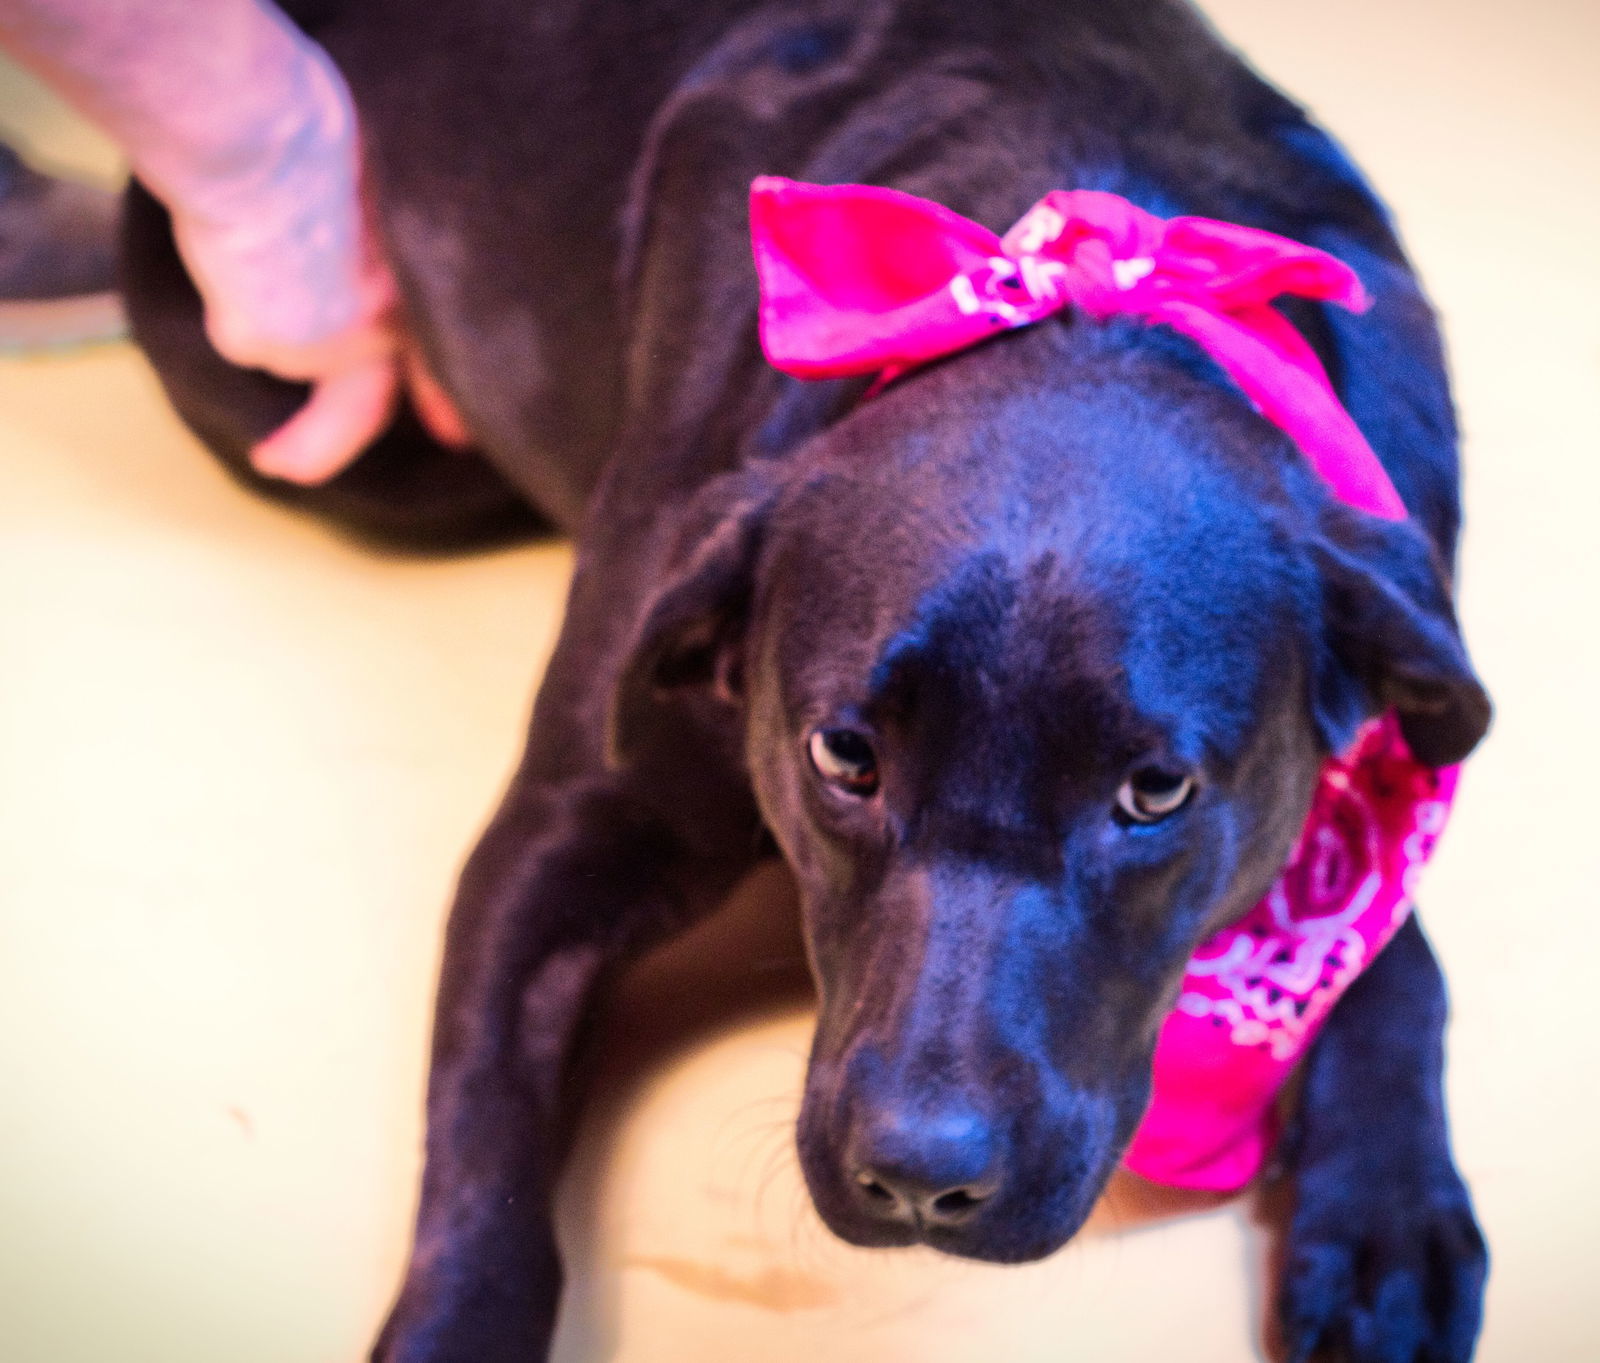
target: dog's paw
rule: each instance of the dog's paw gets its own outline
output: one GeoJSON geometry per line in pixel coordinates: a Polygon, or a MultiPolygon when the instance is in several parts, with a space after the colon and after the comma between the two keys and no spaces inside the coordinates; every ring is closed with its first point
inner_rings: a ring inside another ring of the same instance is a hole
{"type": "Polygon", "coordinates": [[[1386,1187],[1369,1186],[1360,1195],[1303,1193],[1291,1229],[1280,1299],[1280,1316],[1288,1363],[1470,1363],[1481,1320],[1489,1256],[1464,1186],[1453,1172],[1424,1189],[1402,1182],[1386,1187]]]}
{"type": "Polygon", "coordinates": [[[547,1357],[560,1289],[559,1273],[553,1272],[510,1285],[482,1276],[438,1282],[413,1280],[406,1284],[369,1355],[370,1363],[539,1363],[547,1357]]]}
{"type": "Polygon", "coordinates": [[[490,1315],[476,1320],[439,1319],[419,1321],[397,1313],[391,1317],[370,1353],[370,1363],[538,1363],[546,1357],[550,1330],[530,1326],[525,1322],[490,1315]]]}

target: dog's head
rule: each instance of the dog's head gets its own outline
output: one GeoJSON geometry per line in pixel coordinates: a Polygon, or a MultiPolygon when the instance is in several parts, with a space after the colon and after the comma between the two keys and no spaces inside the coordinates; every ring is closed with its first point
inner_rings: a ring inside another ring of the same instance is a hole
{"type": "Polygon", "coordinates": [[[1434,765],[1460,760],[1485,731],[1489,708],[1457,634],[1444,567],[1414,524],[1380,522],[1337,504],[1285,438],[1160,346],[1121,345],[1088,327],[1048,326],[962,356],[866,403],[786,462],[781,482],[757,475],[661,593],[630,685],[685,692],[739,720],[759,808],[798,878],[821,1010],[798,1135],[802,1163],[819,1212],[841,1237],[871,1246],[925,1242],[959,1255],[1014,1262],[1051,1253],[1081,1224],[1132,1136],[1148,1098],[1153,1046],[1194,947],[1265,893],[1305,817],[1321,761],[1371,715],[1394,706],[1415,754],[1434,765]]]}

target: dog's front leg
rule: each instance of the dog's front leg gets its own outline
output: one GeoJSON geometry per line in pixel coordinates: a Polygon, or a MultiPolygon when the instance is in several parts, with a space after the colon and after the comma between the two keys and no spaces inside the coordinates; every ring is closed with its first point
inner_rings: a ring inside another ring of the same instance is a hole
{"type": "Polygon", "coordinates": [[[447,936],[429,1091],[426,1167],[413,1255],[400,1296],[374,1351],[376,1363],[528,1363],[545,1357],[561,1286],[549,1206],[569,1118],[561,1098],[573,1042],[602,974],[718,897],[736,872],[689,856],[678,836],[647,803],[630,795],[621,776],[603,775],[516,786],[466,867],[447,936]]]}
{"type": "Polygon", "coordinates": [[[1443,977],[1414,916],[1338,1003],[1309,1055],[1299,1110],[1286,1142],[1286,1163],[1297,1184],[1280,1305],[1289,1357],[1295,1363],[1314,1358],[1351,1363],[1462,1363],[1471,1358],[1481,1318],[1488,1257],[1465,1186],[1451,1158],[1443,1094],[1443,1036],[1447,1010],[1443,977]]]}

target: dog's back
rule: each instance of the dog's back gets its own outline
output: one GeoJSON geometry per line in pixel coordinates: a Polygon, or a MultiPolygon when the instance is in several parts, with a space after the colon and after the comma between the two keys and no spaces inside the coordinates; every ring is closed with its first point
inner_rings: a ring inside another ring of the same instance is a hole
{"type": "MultiPolygon", "coordinates": [[[[769,443],[798,440],[842,409],[814,395],[794,397],[763,367],[754,343],[755,283],[746,241],[744,194],[756,174],[889,184],[929,196],[1000,230],[1050,187],[1111,188],[1160,213],[1197,213],[1260,226],[1329,249],[1359,269],[1378,306],[1360,326],[1309,304],[1293,310],[1406,497],[1448,558],[1456,531],[1454,430],[1433,323],[1377,201],[1334,143],[1220,44],[1188,6],[1165,0],[1001,0],[978,7],[958,0],[779,3],[757,0],[483,0],[447,7],[416,0],[305,0],[287,7],[329,46],[350,80],[362,117],[381,219],[416,331],[487,459],[447,458],[406,418],[379,448],[325,490],[287,495],[402,539],[469,539],[528,527],[529,504],[570,530],[613,454],[638,447],[640,424],[700,433],[679,474],[691,484],[728,465],[752,423],[769,443]]],[[[136,330],[189,424],[245,478],[245,450],[295,406],[299,389],[228,369],[210,350],[158,209],[136,194],[129,223],[129,291],[136,330]]]]}

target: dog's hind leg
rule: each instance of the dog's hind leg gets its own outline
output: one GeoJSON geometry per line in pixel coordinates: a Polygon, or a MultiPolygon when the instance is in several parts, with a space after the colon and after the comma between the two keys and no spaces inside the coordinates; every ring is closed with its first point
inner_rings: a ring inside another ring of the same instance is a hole
{"type": "Polygon", "coordinates": [[[325,517],[352,531],[392,547],[420,550],[467,548],[535,534],[549,527],[530,503],[481,457],[446,449],[429,437],[413,414],[406,410],[358,460],[322,486],[304,487],[260,476],[250,467],[248,449],[278,426],[305,400],[306,387],[229,364],[210,345],[205,334],[200,299],[176,251],[166,211],[136,183],[126,199],[123,234],[123,282],[134,336],[154,364],[170,400],[187,425],[235,477],[259,493],[325,517]]]}
{"type": "Polygon", "coordinates": [[[1346,1363],[1464,1363],[1471,1358],[1481,1319],[1488,1256],[1467,1192],[1450,1153],[1443,1089],[1443,1038],[1447,1009],[1443,977],[1414,916],[1340,1000],[1310,1052],[1297,1115],[1285,1141],[1285,1164],[1297,1191],[1279,1303],[1289,1360],[1336,1359],[1346,1363]]]}

